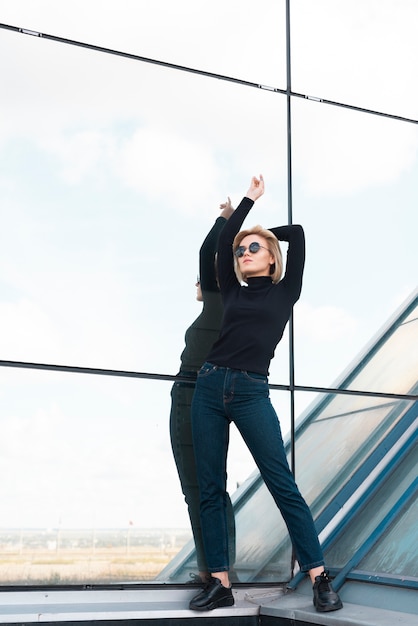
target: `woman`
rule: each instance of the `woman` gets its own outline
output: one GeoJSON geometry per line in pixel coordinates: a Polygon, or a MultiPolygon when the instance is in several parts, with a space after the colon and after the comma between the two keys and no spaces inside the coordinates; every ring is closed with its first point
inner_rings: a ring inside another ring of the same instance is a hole
{"type": "Polygon", "coordinates": [[[201,501],[200,510],[205,552],[211,579],[203,590],[190,601],[190,609],[208,610],[221,606],[232,606],[234,602],[229,580],[228,541],[226,518],[226,463],[230,421],[234,421],[253,456],[263,478],[286,522],[301,570],[309,572],[313,585],[314,603],[318,611],[329,611],[341,608],[341,601],[331,587],[310,510],[299,492],[287,462],[277,416],[269,398],[268,369],[276,347],[282,336],[293,306],[300,296],[305,255],[303,230],[301,226],[283,226],[267,231],[260,227],[238,232],[254,203],[264,192],[264,179],[252,178],[250,188],[219,236],[218,275],[224,310],[224,316],[220,335],[199,372],[192,407],[192,426],[201,501]],[[282,263],[279,240],[289,243],[285,276],[281,281],[282,263]]]}
{"type": "MultiPolygon", "coordinates": [[[[191,403],[194,391],[196,376],[214,342],[218,338],[223,310],[221,297],[217,281],[215,265],[215,257],[218,245],[218,237],[226,222],[234,210],[228,197],[228,201],[220,205],[221,212],[200,248],[199,257],[199,278],[196,284],[198,301],[203,302],[203,308],[200,314],[187,330],[185,334],[185,347],[180,357],[181,365],[178,376],[182,379],[190,379],[190,383],[184,380],[175,381],[171,391],[170,434],[173,453],[188,511],[195,545],[199,574],[195,578],[196,582],[207,582],[209,575],[204,552],[199,513],[199,494],[191,427],[191,403]]],[[[235,526],[232,505],[228,496],[226,496],[227,508],[229,546],[229,556],[231,564],[235,559],[235,526]]]]}

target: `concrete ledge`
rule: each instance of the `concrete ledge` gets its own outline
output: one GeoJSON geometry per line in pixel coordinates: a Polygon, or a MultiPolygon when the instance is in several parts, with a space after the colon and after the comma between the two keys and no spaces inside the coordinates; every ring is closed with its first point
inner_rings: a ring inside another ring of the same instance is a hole
{"type": "Polygon", "coordinates": [[[225,617],[236,618],[242,616],[258,616],[259,606],[245,599],[245,590],[234,590],[235,603],[233,607],[221,608],[205,612],[192,611],[188,609],[189,601],[200,589],[187,589],[137,590],[114,590],[53,591],[37,592],[25,591],[0,593],[0,624],[18,624],[99,621],[112,621],[182,619],[215,617],[220,618],[225,617]]]}
{"type": "Polygon", "coordinates": [[[340,610],[327,613],[318,613],[314,608],[311,597],[293,592],[288,592],[280,598],[269,603],[263,603],[260,608],[260,616],[269,616],[273,618],[280,618],[279,625],[291,624],[297,626],[298,623],[326,626],[393,626],[397,625],[410,626],[418,623],[418,616],[410,614],[386,610],[373,607],[350,604],[343,601],[344,606],[340,610]]]}
{"type": "Polygon", "coordinates": [[[52,624],[86,622],[106,622],[108,626],[112,622],[168,622],[172,624],[196,624],[198,619],[208,624],[220,623],[235,624],[255,624],[258,619],[267,626],[308,625],[335,626],[409,626],[418,624],[418,616],[405,613],[344,602],[343,609],[329,613],[319,613],[315,611],[311,596],[297,592],[284,593],[282,588],[269,588],[239,587],[234,590],[235,606],[202,613],[188,610],[189,600],[197,593],[198,588],[171,588],[164,589],[52,591],[34,591],[0,592],[0,625],[47,623],[52,624]]]}

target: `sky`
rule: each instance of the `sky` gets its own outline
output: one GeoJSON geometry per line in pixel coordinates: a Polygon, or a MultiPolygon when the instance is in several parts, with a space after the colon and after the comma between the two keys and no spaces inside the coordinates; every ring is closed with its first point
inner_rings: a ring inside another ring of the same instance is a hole
{"type": "MultiPolygon", "coordinates": [[[[0,102],[0,288],[0,359],[175,375],[187,327],[201,311],[194,294],[200,243],[218,215],[219,204],[229,196],[236,207],[253,176],[263,172],[267,190],[246,221],[272,227],[287,221],[286,98],[270,89],[258,89],[1,29],[2,96],[0,102]]],[[[292,97],[293,221],[304,225],[307,241],[307,259],[302,296],[295,308],[296,384],[329,387],[416,287],[418,137],[417,124],[316,101],[322,99],[418,121],[416,73],[418,5],[413,0],[300,0],[291,2],[292,91],[308,97],[292,97]]],[[[14,480],[0,487],[1,498],[9,504],[2,526],[123,526],[129,519],[142,526],[166,525],[168,505],[172,526],[187,524],[168,439],[169,383],[1,368],[0,387],[2,435],[0,469],[14,480]]],[[[286,88],[285,1],[145,0],[0,0],[0,23],[282,89],[286,88]]],[[[234,433],[231,446],[229,476],[232,489],[254,469],[248,454],[234,433]]],[[[270,381],[281,385],[288,382],[286,335],[271,365],[270,381]]],[[[275,392],[273,399],[285,433],[289,425],[288,394],[275,392]]],[[[296,409],[300,413],[314,399],[312,394],[298,393],[296,409]]]]}

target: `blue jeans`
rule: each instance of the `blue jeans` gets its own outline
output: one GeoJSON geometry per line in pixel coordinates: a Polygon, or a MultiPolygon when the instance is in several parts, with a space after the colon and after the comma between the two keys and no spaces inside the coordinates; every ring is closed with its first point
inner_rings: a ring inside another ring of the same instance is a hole
{"type": "MultiPolygon", "coordinates": [[[[191,378],[190,382],[179,381],[174,383],[171,391],[170,434],[173,453],[183,494],[187,505],[196,551],[198,569],[202,572],[209,571],[206,561],[202,535],[199,508],[200,499],[192,436],[191,417],[191,405],[195,387],[196,374],[183,372],[181,370],[180,375],[191,378]]],[[[232,504],[228,494],[226,494],[226,503],[228,531],[229,557],[231,565],[235,562],[235,522],[232,504]]]]}
{"type": "Polygon", "coordinates": [[[254,459],[267,486],[283,516],[289,532],[301,570],[305,571],[324,564],[323,556],[310,510],[298,489],[286,458],[279,422],[269,397],[268,379],[263,375],[221,367],[206,362],[199,372],[192,404],[192,427],[200,494],[200,512],[206,560],[210,572],[228,571],[229,567],[228,556],[228,539],[226,509],[226,463],[229,440],[229,423],[235,423],[254,459]]]}

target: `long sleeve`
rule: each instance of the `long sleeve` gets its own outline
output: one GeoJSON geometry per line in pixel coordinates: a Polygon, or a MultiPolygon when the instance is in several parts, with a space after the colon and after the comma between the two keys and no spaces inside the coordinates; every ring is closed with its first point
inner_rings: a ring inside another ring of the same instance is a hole
{"type": "Polygon", "coordinates": [[[202,244],[199,253],[199,261],[200,279],[203,301],[203,307],[201,313],[185,332],[185,347],[180,358],[182,371],[197,372],[201,366],[213,344],[218,337],[221,324],[223,310],[221,296],[217,282],[215,264],[215,257],[217,250],[219,235],[227,221],[224,217],[218,217],[202,244]]]}
{"type": "Polygon", "coordinates": [[[220,290],[217,283],[215,264],[215,257],[217,250],[219,236],[227,221],[224,217],[218,217],[212,228],[209,232],[201,246],[199,254],[199,273],[202,292],[216,292],[220,290]]]}
{"type": "Polygon", "coordinates": [[[292,298],[295,303],[299,297],[302,286],[302,280],[305,261],[305,240],[303,228],[299,225],[287,225],[269,229],[276,236],[278,240],[288,242],[288,248],[285,273],[281,281],[292,298]]]}
{"type": "Polygon", "coordinates": [[[218,256],[218,273],[221,292],[227,291],[233,285],[237,285],[237,279],[234,271],[234,267],[232,246],[234,238],[239,231],[246,217],[254,204],[254,201],[246,197],[244,197],[224,227],[219,237],[218,256]]]}
{"type": "Polygon", "coordinates": [[[246,280],[246,286],[241,286],[235,276],[232,246],[235,237],[254,202],[245,197],[224,228],[219,239],[219,250],[218,255],[220,284],[224,307],[223,323],[219,338],[208,355],[207,360],[219,366],[259,373],[268,374],[268,369],[276,347],[282,337],[294,304],[299,297],[301,289],[305,255],[304,234],[301,226],[283,226],[270,229],[277,239],[288,242],[288,254],[285,275],[278,283],[273,283],[270,276],[265,275],[250,277],[246,280]]]}

